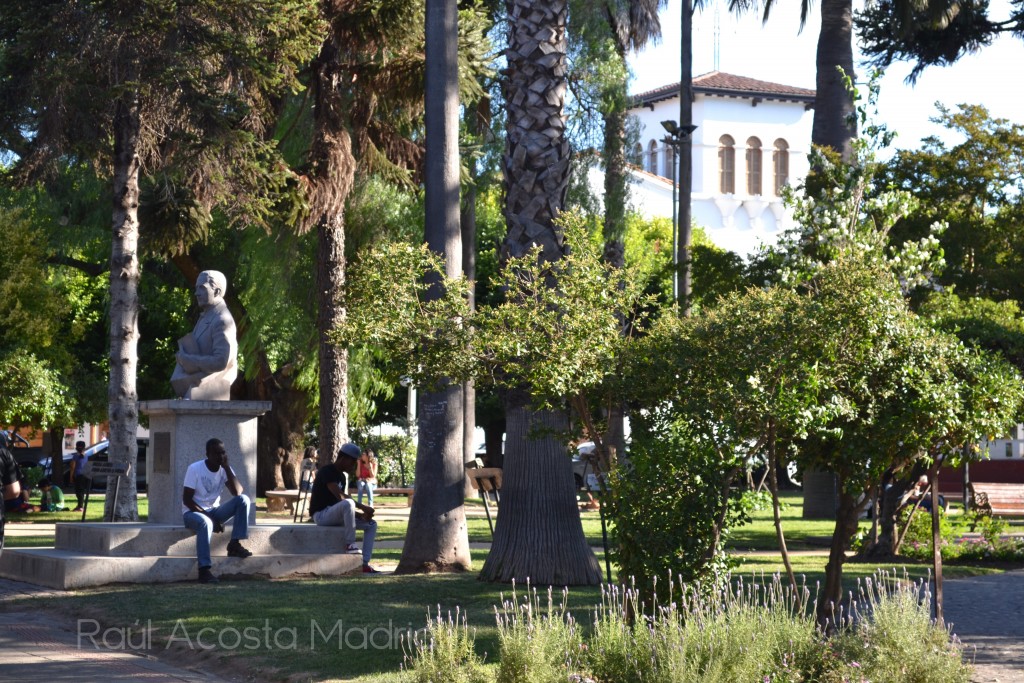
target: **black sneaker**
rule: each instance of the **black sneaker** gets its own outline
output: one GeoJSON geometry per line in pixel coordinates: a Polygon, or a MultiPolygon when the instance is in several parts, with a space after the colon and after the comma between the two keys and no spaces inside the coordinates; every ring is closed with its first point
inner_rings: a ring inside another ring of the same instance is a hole
{"type": "Polygon", "coordinates": [[[219,583],[218,577],[213,574],[210,567],[200,567],[198,573],[198,582],[206,584],[219,583]]]}
{"type": "Polygon", "coordinates": [[[242,558],[242,559],[250,557],[253,553],[247,549],[237,540],[231,540],[227,547],[227,554],[229,557],[242,558]]]}

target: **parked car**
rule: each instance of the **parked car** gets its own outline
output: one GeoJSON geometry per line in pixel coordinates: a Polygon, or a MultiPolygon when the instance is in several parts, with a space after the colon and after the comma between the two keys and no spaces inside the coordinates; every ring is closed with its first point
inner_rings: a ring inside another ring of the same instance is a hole
{"type": "MultiPolygon", "coordinates": [[[[148,438],[137,438],[138,456],[135,474],[137,491],[145,491],[147,485],[146,476],[147,462],[148,438]]],[[[109,462],[109,440],[103,440],[86,448],[85,453],[93,463],[102,463],[109,462]]],[[[74,453],[64,454],[64,486],[70,485],[70,475],[71,463],[74,453]]],[[[92,490],[106,490],[106,477],[95,477],[92,483],[92,490]]],[[[50,476],[52,472],[50,458],[45,458],[42,462],[46,476],[50,476]]]]}
{"type": "Polygon", "coordinates": [[[8,448],[14,456],[17,463],[22,469],[40,466],[40,462],[45,458],[45,453],[41,447],[34,447],[30,446],[28,441],[16,433],[5,430],[0,430],[0,442],[8,448]]]}
{"type": "Polygon", "coordinates": [[[578,490],[585,489],[592,491],[597,491],[601,488],[594,462],[596,444],[590,441],[584,441],[577,446],[577,451],[572,458],[572,463],[575,485],[578,490]]]}

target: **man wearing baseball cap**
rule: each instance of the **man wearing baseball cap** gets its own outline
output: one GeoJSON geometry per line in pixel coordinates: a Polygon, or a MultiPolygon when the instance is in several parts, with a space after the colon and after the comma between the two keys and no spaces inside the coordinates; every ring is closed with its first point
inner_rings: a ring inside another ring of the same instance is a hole
{"type": "Polygon", "coordinates": [[[377,524],[372,519],[374,511],[372,507],[355,502],[348,494],[348,480],[354,473],[362,450],[356,443],[348,442],[340,448],[334,463],[323,466],[317,471],[310,497],[310,513],[317,526],[340,526],[346,529],[346,552],[357,553],[361,551],[355,543],[355,533],[357,529],[364,532],[362,553],[363,573],[380,573],[370,565],[377,524]]]}

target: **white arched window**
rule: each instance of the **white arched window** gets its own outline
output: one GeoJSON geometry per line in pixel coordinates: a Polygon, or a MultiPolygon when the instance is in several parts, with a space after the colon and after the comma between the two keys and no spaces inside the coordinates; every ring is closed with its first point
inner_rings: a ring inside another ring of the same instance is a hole
{"type": "Polygon", "coordinates": [[[755,137],[750,137],[747,141],[746,159],[747,171],[747,190],[748,194],[756,196],[762,194],[762,148],[761,141],[755,137]]]}
{"type": "Polygon", "coordinates": [[[722,135],[719,141],[719,150],[720,192],[723,194],[735,194],[735,141],[730,135],[722,135]]]}
{"type": "Polygon", "coordinates": [[[789,159],[788,144],[785,140],[780,138],[774,142],[773,160],[774,174],[774,195],[781,196],[782,190],[788,184],[789,168],[788,157],[789,159]]]}
{"type": "Polygon", "coordinates": [[[663,177],[678,179],[675,173],[676,161],[675,147],[667,143],[665,144],[664,163],[664,168],[663,177]]]}
{"type": "Polygon", "coordinates": [[[647,171],[653,174],[657,174],[657,159],[658,155],[657,142],[652,139],[648,145],[647,163],[645,165],[647,171]]]}

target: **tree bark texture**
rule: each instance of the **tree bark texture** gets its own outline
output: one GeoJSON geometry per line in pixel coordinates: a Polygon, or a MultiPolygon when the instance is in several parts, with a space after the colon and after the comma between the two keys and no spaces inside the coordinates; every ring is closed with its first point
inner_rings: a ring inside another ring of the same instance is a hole
{"type": "Polygon", "coordinates": [[[829,632],[833,631],[837,625],[836,621],[840,618],[843,593],[842,586],[842,573],[845,560],[845,549],[856,532],[858,525],[858,519],[861,508],[856,497],[844,490],[844,480],[840,476],[839,487],[839,503],[836,515],[836,526],[832,537],[824,584],[818,602],[817,618],[819,626],[829,632]]]}
{"type": "Polygon", "coordinates": [[[318,240],[317,269],[319,392],[319,455],[321,463],[332,462],[340,446],[348,439],[347,404],[347,351],[330,340],[330,334],[344,322],[345,253],[344,212],[345,201],[353,185],[355,166],[350,136],[345,124],[347,114],[344,100],[341,95],[342,71],[338,62],[338,50],[329,37],[315,63],[315,80],[314,136],[311,148],[312,207],[319,217],[317,224],[318,240]]]}
{"type": "MultiPolygon", "coordinates": [[[[471,565],[464,506],[464,435],[463,386],[459,384],[419,392],[416,479],[417,494],[414,499],[401,558],[396,572],[467,571],[471,565]]],[[[459,167],[458,134],[459,112],[457,47],[458,43],[457,4],[455,0],[427,0],[425,19],[426,50],[425,111],[425,234],[429,249],[444,256],[447,277],[462,277],[462,251],[459,194],[459,167]]],[[[431,296],[441,296],[440,283],[435,283],[431,296]]]]}
{"type": "Polygon", "coordinates": [[[678,237],[676,247],[676,260],[678,271],[680,312],[685,316],[689,316],[692,302],[692,271],[690,256],[692,236],[691,215],[692,169],[692,135],[690,128],[693,122],[692,53],[692,25],[693,3],[689,0],[684,0],[682,4],[681,17],[681,34],[682,38],[681,57],[680,106],[678,161],[679,171],[678,237]]]}
{"type": "Polygon", "coordinates": [[[565,133],[564,101],[567,87],[566,43],[565,39],[567,8],[566,0],[538,3],[531,0],[506,0],[509,27],[506,88],[507,114],[506,148],[503,160],[506,201],[505,211],[507,233],[502,246],[503,256],[519,256],[535,244],[543,248],[543,260],[557,260],[564,252],[564,237],[553,227],[553,220],[564,207],[569,177],[570,145],[565,133]]]}
{"type": "MultiPolygon", "coordinates": [[[[476,172],[476,164],[470,164],[470,180],[463,193],[460,217],[462,244],[463,272],[465,278],[471,282],[476,282],[476,238],[477,224],[476,214],[477,184],[480,175],[476,172]]],[[[467,463],[476,458],[476,386],[471,379],[463,384],[464,439],[463,461],[467,463]]],[[[466,109],[466,122],[468,131],[479,140],[489,133],[488,124],[490,118],[490,98],[484,97],[478,102],[476,107],[466,109]]],[[[474,495],[474,490],[469,478],[465,476],[464,489],[466,497],[474,495]]],[[[469,311],[475,311],[475,287],[469,289],[469,311]]]]}
{"type": "Polygon", "coordinates": [[[816,96],[812,128],[812,144],[829,147],[835,150],[848,160],[852,151],[851,143],[857,134],[853,101],[844,84],[842,74],[836,69],[840,66],[848,77],[854,78],[853,50],[852,0],[822,0],[821,7],[822,22],[817,45],[816,68],[816,96]]]}
{"type": "MultiPolygon", "coordinates": [[[[140,269],[138,255],[139,225],[138,221],[139,183],[140,106],[137,95],[128,93],[116,102],[113,125],[114,147],[112,233],[112,246],[110,268],[110,378],[108,392],[110,461],[128,463],[134,472],[137,465],[137,446],[136,437],[138,425],[137,362],[140,269]]],[[[116,521],[138,521],[135,477],[127,477],[118,488],[117,500],[113,500],[115,487],[108,484],[104,515],[116,521]]]]}
{"type": "Polygon", "coordinates": [[[625,148],[626,124],[626,112],[614,111],[603,116],[604,128],[604,151],[603,155],[605,168],[604,189],[604,218],[603,235],[605,240],[604,259],[616,268],[623,268],[625,264],[624,237],[626,228],[625,219],[625,209],[628,198],[628,191],[625,148]]]}
{"type": "MultiPolygon", "coordinates": [[[[539,3],[528,0],[506,0],[509,31],[506,74],[507,130],[503,165],[506,196],[505,215],[508,229],[501,248],[502,261],[525,254],[534,244],[543,248],[541,258],[550,262],[564,256],[564,238],[553,222],[563,208],[568,185],[570,146],[565,134],[564,102],[567,86],[566,35],[567,1],[561,0],[539,3]]],[[[536,585],[596,585],[602,580],[600,567],[582,532],[570,461],[557,434],[566,431],[565,413],[529,410],[527,396],[515,390],[506,397],[506,443],[503,461],[503,490],[494,541],[481,575],[486,581],[531,581],[536,585]]]]}
{"type": "Polygon", "coordinates": [[[542,586],[596,585],[602,582],[601,566],[585,538],[576,501],[571,461],[559,436],[565,433],[567,422],[564,412],[530,410],[519,395],[512,395],[508,404],[505,463],[500,507],[493,542],[481,575],[484,580],[523,583],[542,586]]]}

